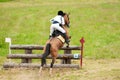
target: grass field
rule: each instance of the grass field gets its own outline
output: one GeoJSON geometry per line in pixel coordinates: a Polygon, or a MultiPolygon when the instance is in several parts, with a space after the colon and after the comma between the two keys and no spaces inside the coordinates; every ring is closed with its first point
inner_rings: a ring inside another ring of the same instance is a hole
{"type": "Polygon", "coordinates": [[[77,0],[74,2],[71,0],[65,0],[67,1],[61,0],[62,1],[56,0],[48,0],[44,1],[34,0],[35,1],[29,0],[12,0],[14,1],[2,2],[0,4],[0,48],[1,56],[6,56],[7,53],[8,55],[8,45],[9,44],[5,43],[5,37],[11,37],[12,39],[12,44],[35,44],[44,45],[47,39],[48,39],[49,33],[50,19],[55,16],[58,10],[62,10],[66,12],[70,12],[71,13],[70,18],[71,22],[71,26],[69,30],[72,37],[71,41],[71,45],[80,45],[79,41],[81,37],[84,37],[86,42],[85,43],[85,54],[83,54],[87,57],[94,58],[116,58],[116,57],[120,58],[119,52],[120,52],[119,47],[120,49],[120,26],[119,28],[120,22],[120,1],[118,0],[102,0],[98,1],[94,0],[77,0]]]}
{"type": "MultiPolygon", "coordinates": [[[[82,76],[84,77],[79,80],[89,80],[90,77],[90,80],[119,80],[120,76],[120,68],[116,67],[112,68],[111,69],[110,71],[106,69],[104,73],[104,69],[96,74],[92,76],[90,75],[87,77],[86,68],[89,73],[88,69],[92,68],[90,71],[94,68],[99,68],[97,69],[101,68],[95,65],[99,64],[99,60],[97,64],[92,63],[93,61],[94,63],[94,59],[103,59],[102,62],[105,58],[106,64],[111,61],[107,68],[112,67],[112,63],[116,62],[115,64],[120,66],[119,60],[120,56],[120,27],[120,0],[74,0],[76,1],[70,0],[20,0],[0,0],[0,65],[2,68],[2,64],[6,61],[6,56],[8,53],[8,43],[5,43],[5,38],[8,37],[12,38],[12,44],[31,44],[44,45],[47,39],[48,39],[49,33],[50,19],[55,16],[58,10],[62,10],[66,12],[70,12],[70,17],[71,25],[69,31],[69,32],[72,37],[70,44],[79,46],[80,45],[79,41],[81,37],[84,37],[85,39],[84,58],[88,59],[92,58],[92,60],[86,60],[86,61],[90,62],[90,61],[93,66],[93,67],[89,65],[85,65],[85,69],[77,71],[78,70],[70,70],[70,73],[66,70],[68,74],[73,72],[75,74],[71,74],[71,78],[65,78],[69,75],[65,75],[63,78],[57,79],[59,80],[68,80],[73,79],[71,80],[76,80],[80,77],[78,76],[82,76]],[[75,78],[77,73],[81,73],[82,74],[78,74],[77,78],[75,78]],[[114,76],[115,78],[112,77],[112,79],[108,78],[110,76],[114,76]]],[[[9,70],[4,72],[4,70],[2,71],[1,69],[0,76],[0,80],[13,80],[13,78],[4,78],[3,75],[9,74],[9,70]]],[[[55,74],[55,78],[61,76],[61,73],[55,74]]],[[[23,75],[20,76],[19,74],[22,74],[23,72],[18,73],[18,79],[23,75]]],[[[94,70],[93,72],[87,74],[89,74],[94,74],[94,70]]],[[[19,70],[14,73],[16,74],[19,70]]],[[[86,64],[90,64],[88,63],[86,62],[86,64]]],[[[29,72],[29,70],[25,72],[29,72]]],[[[15,77],[14,80],[16,80],[15,77]]],[[[33,80],[35,80],[34,77],[33,80]]]]}

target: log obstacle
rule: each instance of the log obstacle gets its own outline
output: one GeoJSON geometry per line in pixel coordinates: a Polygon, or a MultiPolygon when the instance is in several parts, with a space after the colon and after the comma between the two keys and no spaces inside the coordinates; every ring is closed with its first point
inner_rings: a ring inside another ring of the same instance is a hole
{"type": "MultiPolygon", "coordinates": [[[[22,67],[27,68],[40,68],[40,64],[26,63],[22,63],[18,64],[14,63],[6,63],[2,66],[5,68],[18,68],[22,67]]],[[[75,68],[79,69],[79,65],[77,64],[55,64],[54,63],[53,68],[75,68]]],[[[50,64],[48,64],[43,67],[45,68],[49,68],[50,66],[50,64]]]]}
{"type": "MultiPolygon", "coordinates": [[[[32,59],[41,59],[42,58],[42,54],[10,54],[6,57],[9,59],[21,59],[25,58],[32,59]]],[[[58,54],[57,60],[58,59],[80,59],[80,54],[58,54]]],[[[48,59],[52,59],[52,56],[50,55],[46,58],[48,59]]]]}
{"type": "MultiPolygon", "coordinates": [[[[12,50],[25,50],[25,54],[33,54],[32,50],[43,50],[44,46],[36,45],[11,45],[10,48],[12,50]]],[[[71,46],[67,48],[65,47],[63,47],[59,50],[64,50],[64,54],[71,54],[72,52],[72,50],[81,50],[81,47],[79,46],[71,46]]],[[[33,61],[31,59],[25,58],[23,60],[22,58],[22,63],[30,63],[33,61]]],[[[69,59],[63,59],[62,63],[65,64],[71,64],[71,60],[69,59]]]]}
{"type": "MultiPolygon", "coordinates": [[[[11,54],[7,55],[7,58],[10,59],[22,59],[21,63],[17,64],[10,63],[6,63],[2,66],[5,68],[20,67],[36,67],[34,68],[40,67],[40,64],[34,64],[32,63],[32,59],[40,59],[42,58],[42,54],[33,54],[33,52],[31,51],[36,50],[43,50],[44,47],[39,45],[11,45],[10,48],[12,50],[24,50],[25,52],[25,54],[21,53],[11,54]]],[[[83,52],[83,48],[84,40],[83,38],[80,40],[81,46],[75,46],[63,47],[59,50],[64,50],[64,54],[58,54],[57,60],[58,59],[62,59],[62,64],[56,65],[55,63],[54,67],[59,68],[59,67],[64,68],[76,68],[81,67],[82,69],[82,64],[83,52]],[[80,60],[80,65],[76,64],[71,64],[71,59],[78,60],[80,60]],[[81,52],[78,54],[72,54],[73,49],[74,50],[78,50],[81,52]]],[[[48,59],[51,59],[52,57],[50,55],[46,58],[48,59]]],[[[47,68],[49,65],[44,66],[47,68]]]]}
{"type": "MultiPolygon", "coordinates": [[[[44,46],[38,45],[12,45],[11,44],[10,49],[19,50],[43,50],[44,46]]],[[[81,47],[79,46],[69,46],[71,47],[66,47],[68,48],[64,47],[60,48],[60,50],[81,50],[81,47]]]]}

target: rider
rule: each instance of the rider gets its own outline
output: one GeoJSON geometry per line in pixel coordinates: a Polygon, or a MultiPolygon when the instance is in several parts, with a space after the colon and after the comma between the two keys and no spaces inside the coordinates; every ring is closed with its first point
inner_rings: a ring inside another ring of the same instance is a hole
{"type": "Polygon", "coordinates": [[[63,27],[65,24],[64,17],[63,19],[64,14],[63,11],[59,10],[61,11],[58,11],[57,16],[56,16],[50,20],[52,24],[51,23],[50,30],[50,37],[48,38],[51,38],[54,31],[55,30],[57,30],[63,33],[63,37],[65,38],[65,41],[68,45],[69,41],[67,40],[66,33],[66,32],[63,28],[63,27]]]}

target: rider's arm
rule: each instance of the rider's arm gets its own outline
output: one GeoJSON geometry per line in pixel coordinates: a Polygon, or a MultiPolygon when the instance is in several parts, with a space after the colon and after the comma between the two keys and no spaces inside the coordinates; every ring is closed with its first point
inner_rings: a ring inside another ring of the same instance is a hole
{"type": "Polygon", "coordinates": [[[61,17],[61,24],[60,25],[61,27],[65,25],[65,22],[63,17],[61,17]]]}

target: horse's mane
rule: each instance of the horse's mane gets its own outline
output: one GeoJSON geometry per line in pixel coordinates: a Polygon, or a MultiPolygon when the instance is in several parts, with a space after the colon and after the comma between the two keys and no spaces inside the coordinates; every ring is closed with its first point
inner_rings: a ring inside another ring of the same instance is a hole
{"type": "Polygon", "coordinates": [[[67,14],[65,13],[63,13],[63,16],[67,14]]]}

